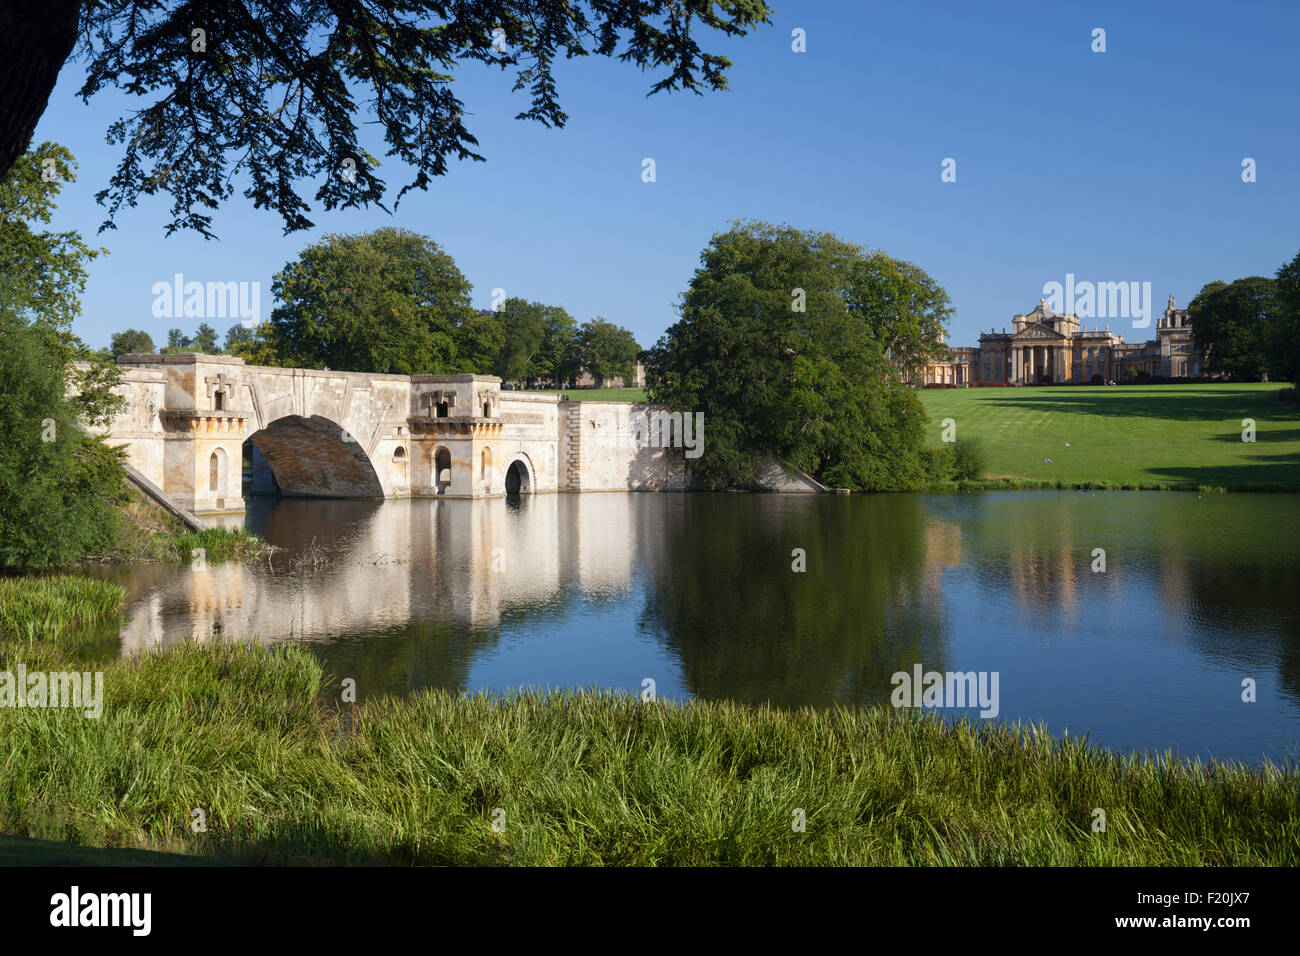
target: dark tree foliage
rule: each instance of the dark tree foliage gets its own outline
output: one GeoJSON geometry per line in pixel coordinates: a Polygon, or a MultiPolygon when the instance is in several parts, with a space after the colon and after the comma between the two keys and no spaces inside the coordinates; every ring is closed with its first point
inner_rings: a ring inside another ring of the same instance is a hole
{"type": "Polygon", "coordinates": [[[1277,378],[1300,385],[1300,252],[1291,261],[1279,268],[1276,277],[1276,290],[1278,302],[1279,318],[1274,331],[1274,341],[1272,352],[1277,378]]]}
{"type": "Polygon", "coordinates": [[[589,372],[600,386],[610,379],[621,378],[625,384],[630,384],[635,374],[635,365],[642,352],[632,332],[598,316],[585,324],[578,330],[575,343],[575,359],[572,364],[577,369],[589,372]]]}
{"type": "Polygon", "coordinates": [[[40,320],[28,321],[15,306],[11,282],[0,283],[0,568],[29,570],[69,564],[86,555],[111,546],[118,527],[118,507],[125,497],[120,455],[83,431],[81,426],[102,424],[117,406],[109,390],[113,382],[93,369],[77,374],[71,365],[72,355],[56,327],[40,320]],[[69,385],[76,381],[84,390],[69,398],[69,385]]]}
{"type": "Polygon", "coordinates": [[[77,165],[69,149],[47,141],[15,161],[7,174],[0,174],[0,268],[11,281],[8,287],[12,305],[29,315],[38,315],[45,321],[66,332],[81,312],[80,298],[88,278],[88,264],[107,250],[89,248],[76,231],[55,232],[41,227],[51,224],[57,200],[65,184],[76,180],[77,165]]]}
{"type": "Polygon", "coordinates": [[[272,289],[278,302],[270,319],[271,342],[281,365],[400,374],[455,372],[455,340],[458,328],[471,316],[470,285],[449,255],[430,239],[403,229],[387,227],[360,235],[328,235],[306,249],[274,277],[272,289]]]}
{"type": "MultiPolygon", "coordinates": [[[[504,301],[499,311],[490,313],[486,320],[496,322],[500,329],[496,337],[499,343],[496,359],[491,363],[491,372],[506,381],[522,383],[532,387],[543,381],[558,382],[574,364],[576,323],[564,308],[512,297],[504,301]]],[[[470,345],[483,336],[482,330],[475,324],[462,329],[462,333],[470,345]]]]}
{"type": "Polygon", "coordinates": [[[906,340],[913,332],[892,333],[896,323],[913,330],[923,325],[907,314],[907,302],[922,303],[926,311],[947,298],[919,268],[873,268],[876,256],[832,235],[761,223],[743,223],[713,237],[683,299],[680,319],[647,355],[648,397],[683,413],[704,412],[706,442],[702,456],[689,462],[693,475],[707,486],[719,488],[752,484],[766,459],[774,458],[834,486],[868,490],[900,490],[918,487],[929,478],[924,447],[925,412],[913,391],[897,384],[900,366],[886,357],[884,342],[906,340]]]}
{"type": "Polygon", "coordinates": [[[109,138],[125,150],[109,186],[96,196],[109,207],[105,228],[142,196],[165,194],[173,197],[170,231],[189,228],[211,237],[211,212],[232,196],[241,177],[247,199],[282,216],[285,232],[309,228],[311,206],[298,192],[304,180],[316,183],[315,200],[327,209],[384,204],[388,184],[376,174],[379,163],[359,134],[359,125],[376,121],[383,130],[384,152],[415,170],[396,198],[446,172],[449,158],[483,160],[453,85],[458,68],[475,63],[510,71],[529,100],[517,118],[565,126],[554,70],[556,61],[595,54],[661,73],[649,91],[725,89],[728,58],[702,50],[696,36],[702,29],[737,37],[768,21],[772,10],[761,0],[183,0],[5,0],[0,15],[0,176],[25,150],[57,77],[80,35],[77,55],[87,63],[83,100],[112,85],[146,101],[109,127],[109,138]]]}
{"type": "Polygon", "coordinates": [[[117,504],[123,496],[123,475],[119,456],[82,430],[105,423],[122,404],[112,390],[121,378],[121,370],[105,356],[95,355],[71,331],[71,323],[80,312],[80,295],[87,277],[86,264],[99,253],[87,247],[75,231],[56,233],[39,227],[50,222],[61,182],[74,179],[72,155],[63,147],[48,143],[19,158],[0,179],[0,381],[0,567],[25,570],[69,563],[110,543],[117,529],[117,504]]]}
{"type": "Polygon", "coordinates": [[[1188,305],[1194,343],[1203,356],[1203,365],[1208,372],[1253,381],[1262,380],[1279,371],[1274,354],[1277,328],[1282,324],[1275,279],[1257,276],[1237,280],[1231,283],[1216,281],[1206,285],[1188,305]]]}
{"type": "Polygon", "coordinates": [[[109,351],[111,356],[115,359],[125,354],[134,353],[154,353],[155,345],[150,335],[142,330],[128,329],[111,335],[109,351]]]}

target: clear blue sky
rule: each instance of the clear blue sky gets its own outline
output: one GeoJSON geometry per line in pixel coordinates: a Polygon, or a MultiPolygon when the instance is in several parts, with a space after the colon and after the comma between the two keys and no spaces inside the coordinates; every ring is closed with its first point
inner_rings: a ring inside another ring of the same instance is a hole
{"type": "MultiPolygon", "coordinates": [[[[558,130],[511,119],[526,104],[507,74],[471,69],[456,83],[487,163],[457,163],[425,193],[409,193],[392,218],[380,210],[315,214],[316,229],[283,236],[279,218],[237,196],[214,219],[219,241],[163,233],[170,198],[148,199],[119,217],[117,230],[94,235],[105,214],[92,195],[107,184],[120,154],[104,142],[104,131],[130,101],[113,93],[80,102],[81,63],[67,64],[34,138],[67,144],[80,162],[79,181],[64,188],[55,228],[75,228],[112,254],[94,263],[77,332],[95,348],[126,327],[144,328],[161,344],[173,324],[191,334],[198,320],[153,318],[151,286],[180,272],[189,280],[261,282],[263,318],[271,311],[271,275],[320,234],[400,225],[430,236],[451,253],[474,286],[475,305],[487,308],[494,289],[564,307],[581,322],[598,314],[630,328],[647,347],[677,318],[674,309],[710,236],[733,218],[757,218],[828,231],[919,264],[947,289],[957,310],[949,342],[973,345],[980,328],[1009,326],[1011,314],[1032,309],[1049,281],[1149,281],[1159,310],[1171,292],[1182,306],[1208,281],[1271,273],[1300,250],[1300,130],[1298,119],[1300,3],[1282,2],[1150,2],[878,3],[778,0],[774,24],[735,42],[710,37],[703,45],[734,59],[727,92],[644,96],[653,79],[623,64],[591,57],[559,65],[559,89],[570,123],[558,130]],[[1241,182],[1242,158],[1257,160],[1258,182],[1241,182]],[[657,182],[641,182],[642,157],[656,159],[657,182]],[[940,182],[943,158],[957,160],[957,182],[940,182]],[[807,53],[791,52],[791,30],[806,30],[807,53]],[[1107,53],[1090,51],[1095,27],[1106,29],[1107,53]]],[[[404,185],[408,171],[388,160],[381,172],[392,186],[404,185]]]]}

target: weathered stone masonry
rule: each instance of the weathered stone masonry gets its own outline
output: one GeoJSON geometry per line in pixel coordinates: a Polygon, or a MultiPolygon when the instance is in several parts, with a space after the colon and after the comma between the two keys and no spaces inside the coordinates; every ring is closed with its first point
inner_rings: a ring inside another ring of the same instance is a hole
{"type": "Polygon", "coordinates": [[[249,366],[236,357],[187,353],[166,355],[132,354],[123,356],[125,409],[100,434],[109,444],[125,446],[128,462],[179,504],[199,514],[242,512],[242,445],[250,437],[255,444],[253,490],[305,496],[393,498],[435,496],[474,498],[536,492],[686,488],[682,449],[640,448],[626,441],[630,416],[648,406],[626,403],[561,402],[554,394],[502,391],[497,377],[469,375],[391,375],[249,366]]]}

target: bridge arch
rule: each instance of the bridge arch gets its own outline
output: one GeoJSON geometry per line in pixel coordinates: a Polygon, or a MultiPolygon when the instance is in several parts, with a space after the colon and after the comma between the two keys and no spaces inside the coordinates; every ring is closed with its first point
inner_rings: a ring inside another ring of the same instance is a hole
{"type": "Polygon", "coordinates": [[[531,460],[525,453],[519,452],[509,459],[505,472],[505,490],[507,495],[524,494],[532,494],[536,488],[535,475],[531,460]]]}
{"type": "Polygon", "coordinates": [[[385,492],[375,468],[364,449],[351,434],[337,423],[323,416],[286,415],[272,421],[248,436],[269,466],[280,494],[294,497],[383,497],[385,492]]]}

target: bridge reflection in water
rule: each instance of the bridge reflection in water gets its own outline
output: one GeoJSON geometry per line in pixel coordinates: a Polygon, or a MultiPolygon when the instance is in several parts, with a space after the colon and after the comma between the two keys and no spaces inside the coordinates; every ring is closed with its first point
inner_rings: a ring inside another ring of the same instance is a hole
{"type": "Polygon", "coordinates": [[[999,671],[1002,718],[1039,720],[1110,746],[1172,747],[1252,760],[1295,742],[1300,720],[1300,513],[1295,495],[1017,492],[973,495],[796,496],[627,493],[551,494],[479,500],[254,500],[246,525],[282,549],[269,562],[212,564],[201,570],[162,564],[104,570],[129,590],[120,650],[128,655],[182,640],[308,641],[333,677],[355,677],[361,697],[433,687],[463,690],[597,685],[637,692],[643,677],[654,677],[660,696],[720,698],[789,706],[886,703],[894,673],[920,663],[928,670],[999,671]],[[1258,681],[1258,703],[1243,707],[1237,691],[1244,676],[1258,681]],[[794,549],[806,553],[806,571],[792,571],[794,549]],[[1105,573],[1093,571],[1097,548],[1108,555],[1105,573]]]}

